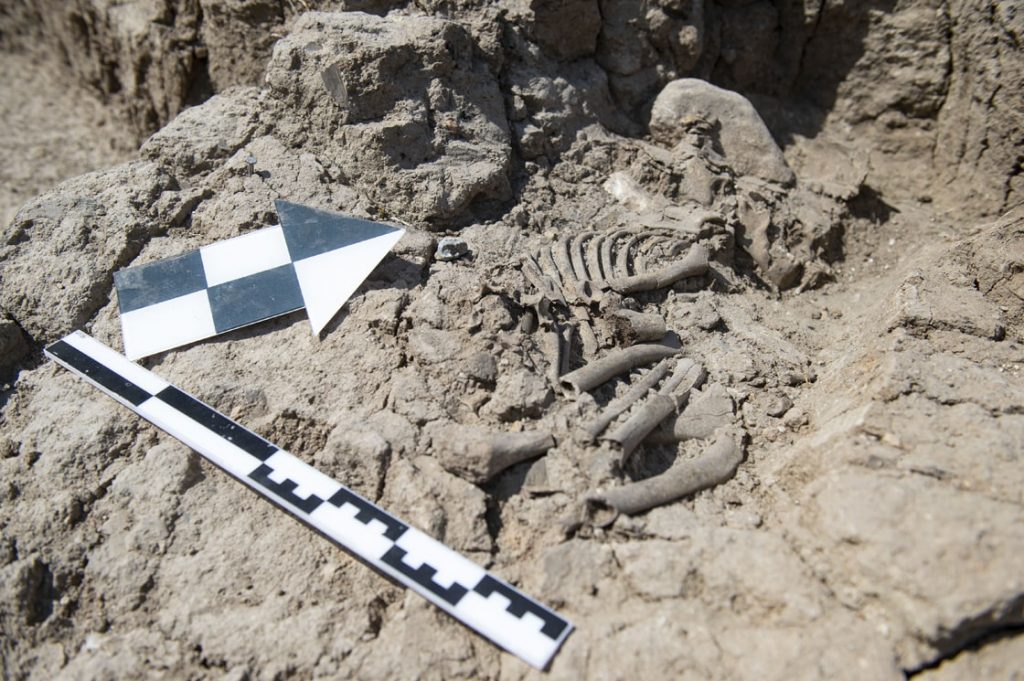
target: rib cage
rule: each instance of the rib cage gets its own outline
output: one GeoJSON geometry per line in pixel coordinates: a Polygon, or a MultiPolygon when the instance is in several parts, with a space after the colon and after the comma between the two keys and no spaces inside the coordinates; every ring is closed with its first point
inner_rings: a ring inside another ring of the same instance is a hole
{"type": "Polygon", "coordinates": [[[623,229],[608,233],[588,231],[569,237],[565,237],[526,256],[523,263],[523,272],[537,292],[555,301],[569,304],[593,302],[596,291],[609,288],[608,282],[622,281],[634,276],[651,272],[678,260],[693,241],[692,237],[667,229],[647,229],[641,232],[623,229]]]}

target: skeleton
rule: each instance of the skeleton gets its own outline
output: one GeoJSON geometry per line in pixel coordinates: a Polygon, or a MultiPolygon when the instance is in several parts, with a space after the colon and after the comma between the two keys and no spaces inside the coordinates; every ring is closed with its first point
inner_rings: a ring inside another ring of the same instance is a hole
{"type": "MultiPolygon", "coordinates": [[[[518,292],[519,303],[535,312],[538,346],[547,358],[549,383],[582,405],[584,392],[608,396],[605,385],[618,379],[629,385],[578,429],[577,443],[597,451],[587,475],[593,491],[584,498],[587,506],[628,514],[640,512],[730,479],[742,456],[739,431],[722,431],[722,425],[732,424],[733,404],[726,394],[727,409],[709,412],[688,407],[710,406],[709,397],[713,391],[703,391],[691,406],[690,398],[706,379],[705,369],[695,360],[679,356],[680,350],[663,343],[668,330],[662,316],[641,311],[639,299],[666,289],[700,285],[710,269],[708,243],[719,246],[726,231],[722,215],[710,209],[715,193],[712,187],[726,165],[712,145],[712,125],[698,117],[681,121],[685,134],[672,151],[640,142],[652,172],[668,178],[689,177],[698,195],[683,206],[649,193],[626,173],[613,173],[603,187],[636,216],[635,227],[566,235],[526,255],[520,264],[526,287],[518,292]],[[638,461],[641,444],[676,443],[684,439],[703,439],[716,438],[698,459],[679,459],[666,472],[636,483],[602,488],[638,461]]],[[[473,461],[475,479],[489,478],[508,465],[543,454],[567,433],[521,435],[531,447],[511,446],[512,455],[492,446],[475,446],[476,457],[463,453],[450,459],[473,461]]],[[[538,464],[527,477],[545,466],[538,464]]]]}
{"type": "MultiPolygon", "coordinates": [[[[709,269],[709,251],[697,241],[695,234],[665,228],[648,228],[641,231],[619,230],[608,233],[588,232],[561,239],[524,257],[522,270],[534,293],[523,298],[535,309],[541,331],[546,337],[551,380],[569,395],[592,391],[609,382],[654,364],[582,429],[582,440],[591,445],[599,443],[613,451],[620,469],[629,461],[641,444],[686,404],[690,394],[706,380],[706,370],[692,359],[679,357],[679,350],[660,343],[667,330],[661,317],[625,307],[624,296],[665,289],[681,281],[705,276],[709,269]],[[595,357],[607,348],[603,356],[572,369],[578,357],[595,357]]],[[[720,435],[700,459],[681,461],[657,477],[587,495],[587,502],[628,514],[640,512],[729,479],[735,471],[742,454],[734,432],[720,435]]],[[[662,428],[657,434],[664,442],[667,430],[662,428]]]]}

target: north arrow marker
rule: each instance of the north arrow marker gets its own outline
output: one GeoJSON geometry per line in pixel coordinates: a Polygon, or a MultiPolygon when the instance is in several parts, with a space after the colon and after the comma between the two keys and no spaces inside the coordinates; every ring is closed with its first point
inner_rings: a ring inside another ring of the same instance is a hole
{"type": "Polygon", "coordinates": [[[318,335],[406,231],[394,226],[320,210],[278,199],[275,204],[281,224],[203,247],[199,250],[115,273],[125,350],[127,357],[137,359],[298,310],[305,306],[313,332],[318,335]]]}

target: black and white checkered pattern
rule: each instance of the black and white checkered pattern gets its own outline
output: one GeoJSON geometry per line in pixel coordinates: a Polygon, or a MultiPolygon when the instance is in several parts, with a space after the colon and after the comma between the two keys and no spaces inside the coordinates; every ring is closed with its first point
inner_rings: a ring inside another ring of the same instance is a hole
{"type": "Polygon", "coordinates": [[[317,210],[278,199],[275,203],[281,224],[200,248],[182,255],[117,272],[114,276],[118,297],[126,356],[136,359],[248,325],[306,307],[314,333],[318,334],[405,232],[398,227],[317,210]]]}
{"type": "Polygon", "coordinates": [[[82,332],[75,332],[45,349],[48,356],[203,455],[208,460],[385,575],[415,591],[469,627],[537,668],[544,669],[572,629],[570,622],[432,538],[410,526],[369,501],[82,332]]]}

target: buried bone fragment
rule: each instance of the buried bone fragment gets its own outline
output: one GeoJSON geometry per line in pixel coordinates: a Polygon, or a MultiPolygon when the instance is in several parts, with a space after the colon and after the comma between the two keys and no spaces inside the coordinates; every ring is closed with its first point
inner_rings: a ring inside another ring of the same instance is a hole
{"type": "Polygon", "coordinates": [[[615,350],[605,356],[563,376],[561,381],[563,386],[582,392],[591,390],[616,377],[627,373],[633,369],[679,353],[678,349],[662,345],[639,345],[628,348],[615,350]]]}
{"type": "Polygon", "coordinates": [[[643,512],[657,506],[672,502],[699,491],[725,482],[732,478],[742,460],[741,434],[731,429],[724,429],[698,459],[677,461],[668,471],[652,478],[594,493],[587,498],[588,502],[609,507],[620,513],[629,515],[643,512]]]}
{"type": "Polygon", "coordinates": [[[509,433],[490,433],[458,425],[449,424],[440,428],[433,435],[435,453],[443,467],[450,472],[474,483],[483,483],[515,464],[542,455],[555,444],[554,439],[548,431],[529,431],[509,433]]]}

